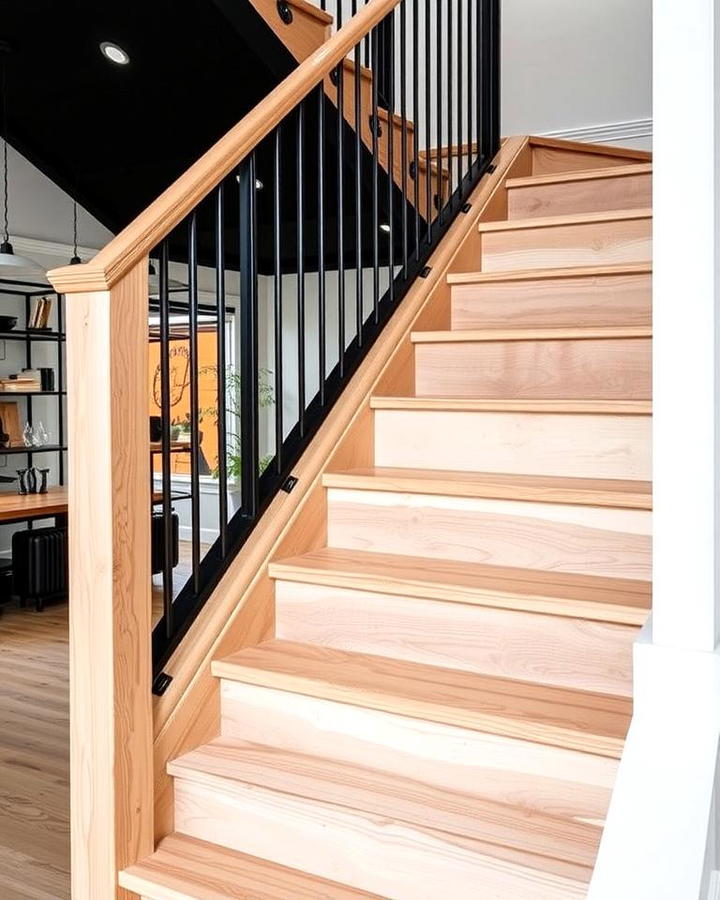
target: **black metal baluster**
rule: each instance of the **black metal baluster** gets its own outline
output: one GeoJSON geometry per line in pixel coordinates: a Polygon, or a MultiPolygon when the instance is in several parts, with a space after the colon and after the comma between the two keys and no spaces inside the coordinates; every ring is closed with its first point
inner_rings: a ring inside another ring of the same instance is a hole
{"type": "Polygon", "coordinates": [[[318,247],[318,358],[319,398],[320,406],[324,406],[326,401],[325,391],[326,369],[326,284],[324,235],[325,231],[324,205],[325,159],[325,97],[324,86],[322,81],[317,88],[318,118],[317,124],[318,162],[317,219],[318,231],[317,237],[318,247]]]}
{"type": "Polygon", "coordinates": [[[443,93],[442,89],[443,59],[442,49],[443,41],[443,31],[442,0],[436,0],[436,116],[436,147],[435,160],[437,222],[439,228],[441,220],[441,213],[443,206],[443,188],[442,169],[443,125],[442,99],[443,93]]]}
{"type": "Polygon", "coordinates": [[[412,40],[413,50],[412,54],[413,64],[413,120],[414,124],[413,133],[413,192],[415,212],[414,220],[415,238],[415,259],[419,260],[420,244],[420,217],[419,184],[420,180],[419,153],[420,110],[419,91],[419,0],[413,0],[413,33],[412,40]]]}
{"type": "Polygon", "coordinates": [[[408,167],[407,138],[408,134],[406,89],[407,43],[406,0],[401,0],[400,7],[400,102],[401,128],[401,167],[402,213],[401,218],[402,234],[403,277],[407,277],[409,250],[408,243],[408,202],[407,191],[408,167]]]}
{"type": "Polygon", "coordinates": [[[283,300],[281,246],[281,151],[282,123],[275,128],[274,145],[273,226],[274,294],[274,357],[275,375],[274,382],[275,404],[275,470],[278,475],[283,471],[283,444],[284,440],[283,425],[283,300]]]}
{"type": "Polygon", "coordinates": [[[218,507],[221,550],[223,557],[227,552],[227,423],[226,412],[227,407],[226,374],[227,363],[225,326],[226,320],[225,251],[224,208],[224,186],[221,182],[216,193],[215,225],[216,253],[216,298],[217,320],[217,408],[218,452],[218,507]]]}
{"type": "Polygon", "coordinates": [[[473,125],[473,95],[476,88],[476,67],[473,57],[473,10],[475,6],[475,0],[468,0],[467,45],[467,126],[466,130],[467,148],[467,176],[470,183],[473,169],[473,140],[474,136],[473,125]]]}
{"type": "Polygon", "coordinates": [[[190,217],[188,227],[189,334],[190,402],[191,524],[191,548],[192,574],[195,591],[199,591],[200,535],[200,502],[199,469],[200,455],[198,369],[199,365],[198,342],[198,298],[197,275],[197,212],[193,211],[190,217]]]}
{"type": "Polygon", "coordinates": [[[378,232],[379,228],[378,193],[378,132],[379,128],[378,105],[379,26],[375,26],[371,34],[372,72],[372,112],[371,119],[372,141],[372,223],[373,245],[373,319],[376,324],[379,320],[379,241],[378,232]]]}
{"type": "Polygon", "coordinates": [[[296,247],[297,265],[297,318],[298,340],[297,346],[298,366],[298,420],[300,436],[305,434],[305,410],[306,406],[305,389],[306,376],[305,369],[305,267],[304,244],[304,181],[305,177],[304,164],[304,120],[305,116],[304,101],[297,108],[296,132],[297,136],[296,157],[296,229],[297,243],[296,247]]]}
{"type": "Polygon", "coordinates": [[[362,201],[362,142],[361,75],[359,57],[360,45],[355,47],[354,76],[354,101],[355,151],[355,211],[356,303],[357,335],[358,348],[363,346],[364,307],[363,271],[362,264],[362,217],[361,213],[362,201]]]}
{"type": "Polygon", "coordinates": [[[173,545],[170,423],[171,419],[170,367],[169,280],[168,276],[169,256],[168,240],[164,240],[160,246],[158,270],[159,286],[159,320],[161,395],[161,421],[162,425],[161,444],[162,474],[163,563],[162,579],[165,632],[167,639],[174,635],[173,584],[173,545]]]}
{"type": "Polygon", "coordinates": [[[386,81],[388,97],[387,124],[387,168],[388,176],[387,180],[388,188],[387,202],[388,210],[388,298],[391,304],[394,300],[394,244],[395,226],[394,203],[394,145],[395,125],[394,108],[394,21],[395,13],[393,9],[386,19],[386,27],[384,32],[386,44],[386,51],[384,57],[387,69],[386,74],[386,81]]]}
{"type": "Polygon", "coordinates": [[[481,163],[484,149],[483,138],[483,128],[484,104],[483,99],[486,85],[485,74],[485,69],[487,61],[487,55],[483,40],[483,34],[485,30],[486,16],[486,0],[475,0],[477,18],[476,25],[476,51],[477,61],[476,84],[476,156],[479,163],[481,163]]]}
{"type": "Polygon", "coordinates": [[[431,5],[430,0],[425,0],[425,52],[424,56],[425,78],[425,134],[426,154],[425,165],[426,201],[427,243],[432,244],[432,223],[433,217],[432,212],[433,208],[432,197],[432,164],[431,151],[432,128],[431,83],[431,57],[432,47],[431,24],[431,5]]]}
{"type": "Polygon", "coordinates": [[[491,111],[490,118],[490,135],[488,151],[488,161],[492,158],[499,149],[500,141],[500,0],[490,0],[490,20],[489,24],[491,53],[489,66],[490,72],[490,90],[489,103],[491,111]]]}
{"type": "MultiPolygon", "coordinates": [[[[453,0],[447,0],[447,139],[447,157],[444,156],[442,148],[438,147],[438,164],[439,168],[443,159],[447,159],[447,167],[448,177],[442,181],[447,183],[447,203],[452,204],[453,185],[454,181],[453,174],[453,108],[454,104],[453,81],[454,72],[453,55],[453,9],[452,4],[453,0]]],[[[439,8],[443,0],[437,0],[439,8]]],[[[443,209],[446,203],[441,203],[443,209]]]]}
{"type": "Polygon", "coordinates": [[[240,165],[239,190],[240,313],[240,437],[242,512],[245,517],[255,519],[258,507],[258,366],[256,238],[256,190],[255,157],[254,152],[240,165]]]}
{"type": "Polygon", "coordinates": [[[337,155],[336,159],[337,197],[337,221],[336,225],[337,243],[338,297],[338,331],[339,375],[341,379],[344,377],[345,365],[345,278],[344,251],[344,67],[341,62],[337,68],[337,155]]]}
{"type": "MultiPolygon", "coordinates": [[[[462,0],[457,0],[457,13],[456,17],[457,27],[457,124],[456,155],[453,159],[457,173],[458,193],[458,203],[462,204],[462,187],[463,177],[462,173],[463,151],[462,147],[463,141],[463,52],[463,7],[462,0]]],[[[449,142],[452,143],[452,137],[449,142]]]]}

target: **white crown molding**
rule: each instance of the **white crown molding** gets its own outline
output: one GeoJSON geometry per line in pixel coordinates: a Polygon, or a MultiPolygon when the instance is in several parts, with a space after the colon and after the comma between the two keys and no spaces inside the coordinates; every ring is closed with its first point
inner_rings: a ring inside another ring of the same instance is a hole
{"type": "Polygon", "coordinates": [[[579,128],[544,132],[540,136],[584,142],[601,143],[616,143],[625,140],[630,140],[646,138],[652,138],[653,130],[653,122],[651,118],[641,119],[587,126],[579,128]]]}

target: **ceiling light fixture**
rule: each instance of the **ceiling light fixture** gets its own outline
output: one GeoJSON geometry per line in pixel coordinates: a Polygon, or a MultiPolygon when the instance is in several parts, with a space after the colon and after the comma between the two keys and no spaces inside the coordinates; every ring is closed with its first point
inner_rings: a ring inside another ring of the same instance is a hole
{"type": "MultiPolygon", "coordinates": [[[[44,269],[37,263],[31,259],[16,255],[9,239],[9,206],[8,177],[8,147],[7,138],[8,130],[7,107],[7,75],[5,62],[3,58],[2,73],[2,119],[1,128],[3,139],[3,189],[4,193],[2,241],[0,245],[0,277],[13,278],[32,276],[44,278],[44,269]]],[[[9,47],[3,46],[0,51],[8,52],[9,47]]]]}
{"type": "Polygon", "coordinates": [[[123,66],[129,64],[130,60],[129,54],[122,48],[118,45],[112,42],[105,41],[100,44],[100,51],[106,59],[116,65],[123,66]]]}

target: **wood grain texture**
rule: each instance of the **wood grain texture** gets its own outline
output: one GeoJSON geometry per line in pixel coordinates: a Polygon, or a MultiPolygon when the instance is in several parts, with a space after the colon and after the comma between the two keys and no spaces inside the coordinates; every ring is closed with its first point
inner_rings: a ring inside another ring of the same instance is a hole
{"type": "Polygon", "coordinates": [[[145,257],[110,291],[69,295],[67,303],[70,583],[70,673],[73,897],[82,900],[129,895],[117,886],[117,872],[152,851],[152,715],[149,689],[151,678],[150,521],[150,481],[146,405],[147,383],[147,261],[145,257]]]}
{"type": "Polygon", "coordinates": [[[67,513],[68,505],[68,492],[66,487],[53,487],[45,494],[35,494],[21,495],[14,493],[0,493],[0,521],[15,520],[24,516],[35,516],[39,514],[46,514],[50,516],[67,513]]]}
{"type": "Polygon", "coordinates": [[[546,175],[508,181],[508,219],[515,219],[528,217],[642,208],[651,206],[652,200],[651,164],[641,164],[636,166],[622,166],[602,169],[596,171],[565,173],[552,176],[546,175]]]}
{"type": "Polygon", "coordinates": [[[629,415],[516,411],[475,410],[468,402],[469,409],[464,409],[460,401],[446,409],[442,399],[434,407],[422,408],[421,404],[397,409],[377,409],[375,413],[375,461],[380,466],[427,468],[452,466],[454,470],[544,475],[648,480],[651,476],[651,421],[649,415],[629,415]]]}
{"type": "Polygon", "coordinates": [[[615,759],[465,728],[387,710],[226,679],[222,686],[223,736],[257,743],[272,742],[273,747],[316,756],[331,756],[335,760],[382,770],[386,775],[404,778],[410,775],[424,784],[447,791],[580,822],[603,822],[618,766],[615,759]]]}
{"type": "Polygon", "coordinates": [[[651,161],[651,153],[613,146],[569,141],[533,136],[530,143],[532,158],[532,174],[539,175],[589,169],[591,168],[623,166],[651,161]]]}
{"type": "Polygon", "coordinates": [[[475,472],[379,467],[368,467],[324,474],[323,486],[329,488],[342,488],[360,490],[379,490],[447,496],[475,497],[625,508],[652,509],[651,483],[646,481],[500,474],[475,472]]]}
{"type": "Polygon", "coordinates": [[[434,900],[445,890],[460,900],[475,899],[479,882],[490,896],[521,895],[532,900],[548,897],[550,890],[558,897],[583,897],[590,873],[589,868],[508,850],[495,845],[430,829],[381,819],[362,812],[241,783],[212,785],[181,779],[177,785],[176,816],[180,830],[192,836],[207,834],[214,842],[233,849],[245,848],[253,854],[293,868],[301,868],[315,875],[400,900],[434,900]],[[549,871],[530,866],[541,862],[549,871]]]}
{"type": "Polygon", "coordinates": [[[372,814],[376,817],[438,830],[542,857],[561,858],[576,865],[588,867],[593,865],[599,842],[600,828],[480,799],[464,792],[450,791],[418,781],[409,773],[405,777],[386,773],[379,769],[226,738],[220,738],[187,754],[170,765],[174,777],[221,788],[222,783],[241,782],[298,797],[372,814]]]}
{"type": "Polygon", "coordinates": [[[453,602],[447,603],[436,600],[280,580],[276,582],[276,639],[306,643],[505,678],[632,697],[632,645],[639,629],[634,627],[453,602]]]}
{"type": "Polygon", "coordinates": [[[396,660],[276,640],[234,654],[213,664],[213,671],[217,676],[372,708],[522,739],[618,758],[629,723],[630,703],[626,699],[479,675],[396,660]]]}
{"type": "Polygon", "coordinates": [[[493,279],[489,276],[501,273],[468,273],[461,278],[451,278],[451,326],[452,330],[481,328],[566,326],[649,325],[651,321],[651,274],[647,265],[595,267],[587,269],[559,270],[513,273],[520,277],[493,279]]]}
{"type": "Polygon", "coordinates": [[[411,333],[411,341],[415,344],[484,343],[517,341],[526,342],[565,340],[573,341],[603,339],[604,340],[629,338],[652,338],[652,328],[648,325],[626,325],[576,326],[542,326],[471,329],[459,331],[454,330],[434,331],[416,331],[411,333]]]}
{"type": "Polygon", "coordinates": [[[68,642],[68,604],[52,604],[41,614],[6,603],[0,616],[0,835],[0,892],[4,900],[70,900],[70,828],[68,642]]]}
{"type": "Polygon", "coordinates": [[[154,699],[156,777],[165,784],[155,819],[166,832],[172,828],[172,796],[164,766],[170,758],[212,737],[215,684],[209,672],[212,658],[228,654],[241,641],[255,642],[267,637],[273,622],[273,610],[265,566],[272,556],[299,553],[326,544],[324,492],[320,485],[320,474],[337,453],[340,468],[355,464],[368,464],[367,452],[371,452],[372,431],[367,428],[369,399],[375,386],[392,371],[391,384],[398,374],[394,363],[402,346],[410,347],[409,332],[424,308],[432,301],[457,253],[471,235],[477,237],[476,224],[494,198],[502,189],[502,179],[526,149],[527,139],[507,139],[496,160],[497,170],[483,179],[470,198],[471,212],[452,223],[446,238],[430,259],[432,270],[427,279],[418,279],[347,387],[293,471],[300,481],[291,495],[280,492],[264,515],[262,528],[256,529],[241,549],[166,669],[173,675],[173,682],[162,697],[154,699]],[[195,732],[191,723],[199,723],[195,732]]]}
{"type": "Polygon", "coordinates": [[[415,392],[417,396],[540,399],[650,399],[652,390],[651,339],[629,338],[543,339],[522,341],[502,340],[488,342],[456,341],[433,343],[415,343],[415,392]]]}
{"type": "Polygon", "coordinates": [[[557,400],[530,400],[504,399],[490,400],[475,398],[423,398],[411,396],[400,396],[392,397],[375,395],[370,398],[371,409],[476,412],[517,412],[538,413],[649,416],[652,412],[652,402],[643,400],[585,400],[579,399],[557,400]]]}
{"type": "Polygon", "coordinates": [[[332,548],[325,548],[271,563],[270,574],[275,579],[313,585],[456,602],[620,624],[640,626],[644,624],[650,609],[650,584],[641,581],[566,574],[548,571],[493,566],[332,548]]]}
{"type": "Polygon", "coordinates": [[[163,839],[153,854],[122,873],[121,882],[126,888],[153,900],[352,900],[373,897],[373,895],[291,869],[180,834],[174,833],[163,839]]]}
{"type": "Polygon", "coordinates": [[[294,19],[288,26],[283,22],[278,13],[275,0],[251,0],[252,6],[268,26],[299,62],[303,61],[324,44],[331,34],[330,28],[334,17],[305,0],[287,0],[294,19]]]}
{"type": "Polygon", "coordinates": [[[518,220],[500,223],[487,223],[482,226],[481,240],[482,246],[480,268],[484,271],[511,270],[570,266],[574,267],[648,261],[651,257],[651,217],[648,210],[609,214],[602,213],[571,216],[518,220]]]}
{"type": "Polygon", "coordinates": [[[593,575],[649,580],[651,576],[651,515],[648,511],[430,495],[414,495],[388,491],[364,491],[328,488],[328,546],[344,549],[374,551],[404,555],[593,575]]]}

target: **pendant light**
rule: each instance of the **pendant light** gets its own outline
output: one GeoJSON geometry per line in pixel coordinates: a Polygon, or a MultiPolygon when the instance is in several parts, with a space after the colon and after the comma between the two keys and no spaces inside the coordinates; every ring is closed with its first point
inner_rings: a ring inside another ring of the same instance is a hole
{"type": "Polygon", "coordinates": [[[77,202],[73,200],[73,255],[70,261],[70,265],[78,265],[82,263],[82,261],[78,254],[78,225],[77,206],[77,202]]]}
{"type": "MultiPolygon", "coordinates": [[[[7,82],[6,65],[3,61],[2,72],[2,128],[3,150],[3,184],[4,196],[3,239],[0,245],[0,278],[9,279],[16,279],[20,277],[44,277],[44,269],[36,262],[28,258],[16,254],[9,239],[9,217],[8,178],[8,154],[7,133],[8,129],[7,110],[7,82]]],[[[0,49],[7,53],[9,48],[5,45],[0,49]]]]}
{"type": "MultiPolygon", "coordinates": [[[[148,274],[149,276],[149,290],[151,299],[158,299],[160,290],[159,278],[154,260],[150,257],[148,274]]],[[[172,277],[168,277],[167,288],[168,292],[178,292],[188,290],[188,285],[172,277]]]]}

